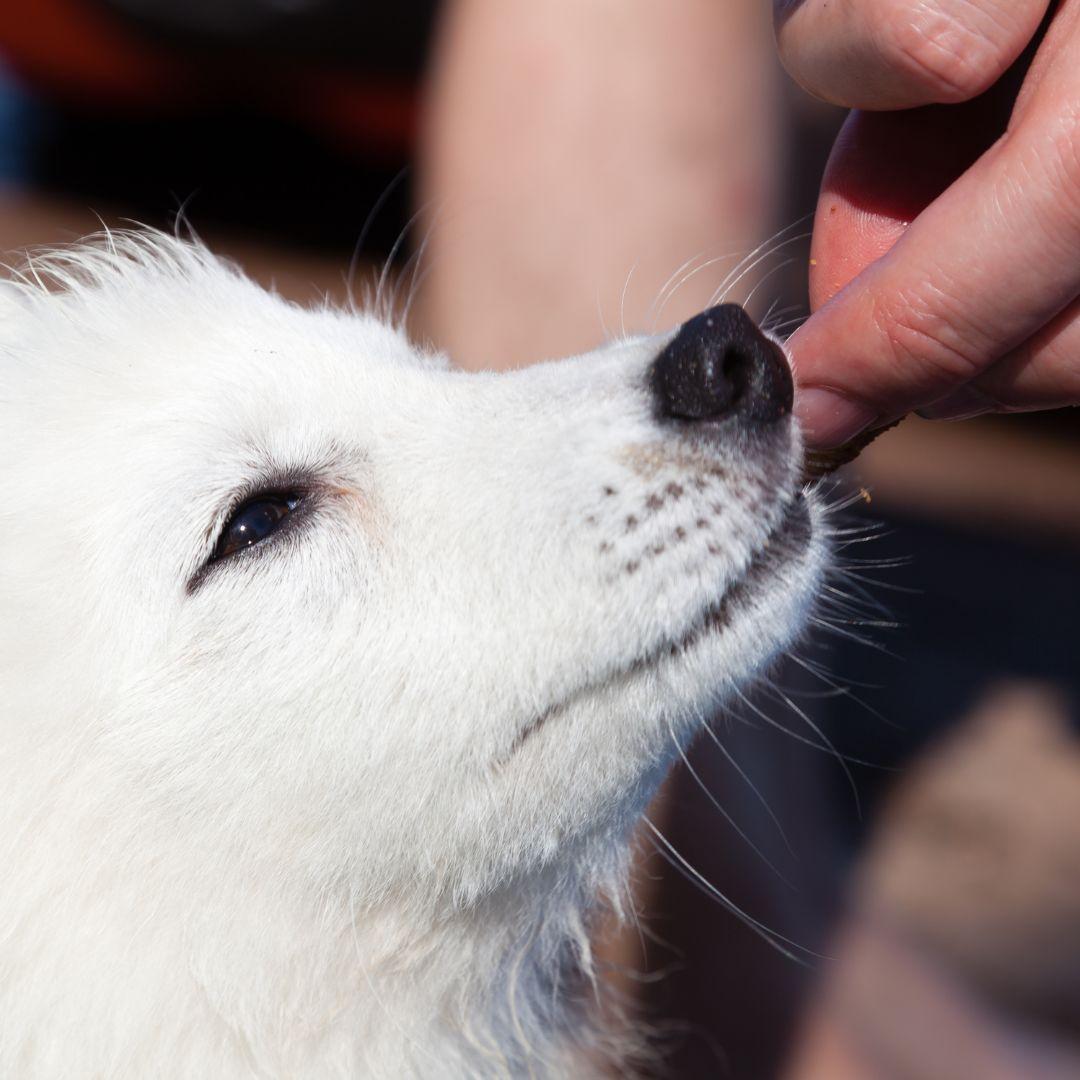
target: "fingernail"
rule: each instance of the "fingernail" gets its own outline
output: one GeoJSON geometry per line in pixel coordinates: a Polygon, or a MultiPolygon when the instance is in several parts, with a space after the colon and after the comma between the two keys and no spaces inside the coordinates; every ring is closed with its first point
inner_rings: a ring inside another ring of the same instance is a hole
{"type": "Polygon", "coordinates": [[[795,407],[795,412],[800,421],[807,443],[815,447],[824,449],[831,448],[846,442],[878,420],[877,412],[865,404],[853,400],[833,391],[815,386],[798,390],[795,407]]]}
{"type": "Polygon", "coordinates": [[[918,416],[929,420],[962,420],[997,410],[1001,407],[992,399],[973,386],[967,385],[942,399],[916,411],[918,416]]]}

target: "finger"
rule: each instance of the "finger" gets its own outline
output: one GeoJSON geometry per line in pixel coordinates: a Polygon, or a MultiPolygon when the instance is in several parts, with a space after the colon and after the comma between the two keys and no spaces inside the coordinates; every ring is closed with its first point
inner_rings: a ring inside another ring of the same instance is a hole
{"type": "MultiPolygon", "coordinates": [[[[814,227],[809,280],[811,309],[816,310],[873,261],[890,249],[913,219],[971,165],[997,140],[1040,82],[1048,62],[1031,47],[989,91],[969,102],[888,113],[854,111],[844,124],[828,161],[814,227]]],[[[1052,39],[1045,54],[1054,52],[1052,39]]]]}
{"type": "Polygon", "coordinates": [[[1027,411],[1080,405],[1080,300],[1074,300],[1066,309],[1030,339],[995,363],[973,381],[947,397],[918,412],[927,419],[961,419],[989,412],[1027,411]]]}
{"type": "Polygon", "coordinates": [[[993,84],[1017,58],[1036,32],[1050,0],[793,0],[774,0],[777,43],[782,61],[789,72],[806,90],[828,101],[850,107],[880,110],[909,108],[934,103],[953,103],[972,99],[993,84]]]}
{"type": "Polygon", "coordinates": [[[977,376],[1000,356],[1028,339],[1070,303],[1077,293],[1075,252],[1080,241],[1080,112],[1076,107],[1075,72],[1080,61],[1080,38],[1074,35],[1060,49],[1054,71],[1043,79],[1023,125],[1002,139],[912,223],[897,244],[817,313],[790,342],[802,390],[797,407],[812,445],[825,446],[846,440],[860,428],[929,404],[977,376]]]}
{"type": "Polygon", "coordinates": [[[935,106],[892,113],[852,112],[841,130],[827,164],[813,232],[809,281],[812,311],[820,307],[867,266],[887,252],[903,234],[910,222],[988,149],[1007,126],[1010,102],[995,95],[984,95],[975,101],[956,106],[935,106]]]}

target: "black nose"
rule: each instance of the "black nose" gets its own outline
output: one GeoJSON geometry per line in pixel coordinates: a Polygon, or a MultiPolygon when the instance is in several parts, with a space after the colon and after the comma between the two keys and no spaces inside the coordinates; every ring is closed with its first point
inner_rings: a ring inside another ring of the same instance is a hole
{"type": "Polygon", "coordinates": [[[651,383],[662,416],[687,421],[710,421],[735,416],[758,425],[776,422],[791,412],[793,403],[793,384],[790,369],[781,349],[767,338],[739,305],[727,304],[709,309],[685,323],[652,364],[651,383]]]}

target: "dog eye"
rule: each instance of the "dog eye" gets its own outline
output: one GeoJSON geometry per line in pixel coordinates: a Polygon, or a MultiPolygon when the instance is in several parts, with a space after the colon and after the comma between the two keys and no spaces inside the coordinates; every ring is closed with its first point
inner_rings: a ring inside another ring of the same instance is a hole
{"type": "Polygon", "coordinates": [[[276,532],[301,503],[301,496],[294,493],[279,494],[261,494],[246,501],[237,508],[226,523],[210,562],[228,557],[238,551],[261,542],[276,532]]]}

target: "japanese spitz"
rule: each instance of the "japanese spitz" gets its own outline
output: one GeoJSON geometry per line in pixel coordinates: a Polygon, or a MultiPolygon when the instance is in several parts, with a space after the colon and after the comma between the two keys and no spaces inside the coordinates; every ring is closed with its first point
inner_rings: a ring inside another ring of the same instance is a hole
{"type": "Polygon", "coordinates": [[[719,697],[763,666],[799,632],[826,556],[820,510],[799,483],[802,452],[784,354],[735,306],[715,307],[669,335],[614,341],[586,355],[506,374],[467,374],[413,345],[388,322],[353,311],[302,309],[264,291],[199,246],[148,233],[123,236],[37,259],[0,293],[0,947],[0,1076],[15,1078],[451,1077],[583,1075],[586,1014],[578,989],[595,897],[619,892],[633,828],[673,758],[719,697]]]}

